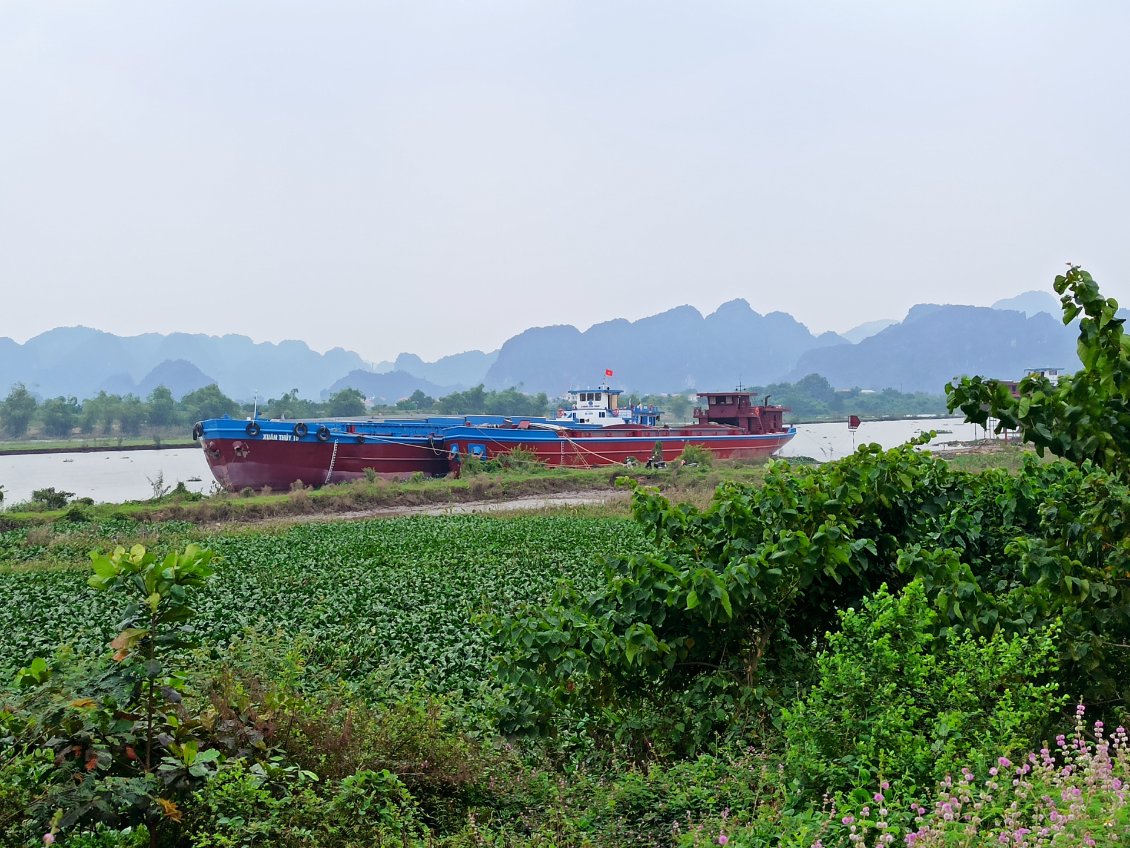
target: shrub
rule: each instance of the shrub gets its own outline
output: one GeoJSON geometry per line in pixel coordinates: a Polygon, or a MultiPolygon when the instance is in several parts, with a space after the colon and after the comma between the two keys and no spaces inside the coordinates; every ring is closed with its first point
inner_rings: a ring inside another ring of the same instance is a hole
{"type": "Polygon", "coordinates": [[[515,471],[530,473],[535,473],[546,469],[534,452],[519,446],[508,451],[498,454],[486,464],[488,470],[515,471]]]}
{"type": "Polygon", "coordinates": [[[55,510],[64,508],[75,493],[56,490],[53,486],[33,491],[30,498],[30,504],[33,509],[46,510],[55,510]]]}
{"type": "Polygon", "coordinates": [[[1009,638],[999,633],[989,638],[950,634],[937,645],[937,615],[930,607],[921,583],[913,580],[897,597],[888,593],[885,586],[863,602],[861,612],[849,609],[840,613],[841,631],[828,636],[828,648],[817,658],[818,678],[811,691],[793,707],[783,710],[787,773],[791,787],[813,801],[826,792],[845,793],[890,782],[892,798],[907,799],[934,785],[961,763],[982,766],[979,751],[1014,755],[1037,737],[1065,699],[1056,695],[1056,684],[1039,682],[1057,668],[1059,627],[1009,638]]]}
{"type": "MultiPolygon", "coordinates": [[[[959,846],[1110,846],[1130,845],[1130,808],[1126,788],[1130,783],[1130,739],[1122,726],[1109,734],[1100,720],[1088,728],[1083,723],[1084,707],[1078,706],[1072,736],[1058,735],[1055,743],[1013,758],[999,752],[993,757],[981,756],[982,767],[965,766],[945,776],[937,786],[900,810],[883,783],[820,810],[781,810],[778,804],[764,805],[757,820],[732,826],[719,816],[677,839],[680,848],[725,844],[733,848],[875,848],[894,844],[922,848],[955,848],[959,846]]],[[[993,748],[984,748],[980,753],[987,756],[993,748]]]]}
{"type": "Polygon", "coordinates": [[[277,758],[257,764],[239,760],[227,763],[214,778],[196,793],[185,808],[184,833],[190,848],[235,848],[246,845],[283,846],[290,848],[319,848],[331,845],[346,848],[367,848],[387,844],[417,846],[424,834],[412,798],[400,781],[388,772],[359,771],[342,780],[319,784],[315,774],[294,767],[277,758]]]}
{"type": "Polygon", "coordinates": [[[701,446],[693,444],[687,444],[679,458],[683,465],[695,465],[708,467],[713,464],[714,456],[709,450],[701,446]]]}
{"type": "MultiPolygon", "coordinates": [[[[113,591],[125,596],[119,632],[110,644],[114,653],[89,667],[60,660],[51,665],[39,657],[17,673],[17,683],[26,690],[17,708],[26,721],[20,744],[28,751],[49,751],[53,766],[30,810],[41,823],[49,819],[50,832],[84,832],[97,823],[155,827],[180,820],[175,800],[214,773],[220,751],[202,749],[194,735],[194,725],[182,707],[184,678],[170,665],[177,651],[187,645],[184,625],[194,614],[186,602],[188,590],[203,585],[211,574],[211,553],[190,543],[181,554],[171,552],[161,560],[138,544],[129,551],[119,547],[110,556],[92,552],[93,574],[87,582],[96,591],[113,591]]],[[[91,842],[110,845],[125,843],[91,842]]]]}
{"type": "MultiPolygon", "coordinates": [[[[37,836],[43,832],[36,827],[28,812],[37,795],[42,791],[45,775],[51,770],[53,758],[47,750],[19,751],[16,747],[0,751],[0,845],[18,845],[28,838],[37,836]]],[[[0,737],[20,730],[16,727],[5,727],[5,714],[0,711],[0,737]]]]}

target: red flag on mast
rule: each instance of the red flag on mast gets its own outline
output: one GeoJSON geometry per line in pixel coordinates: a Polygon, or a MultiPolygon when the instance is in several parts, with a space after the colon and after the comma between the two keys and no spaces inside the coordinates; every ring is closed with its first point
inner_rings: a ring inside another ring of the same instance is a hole
{"type": "Polygon", "coordinates": [[[610,377],[613,376],[613,371],[612,369],[608,369],[606,368],[604,373],[606,377],[610,377]]]}
{"type": "Polygon", "coordinates": [[[855,415],[850,415],[848,424],[849,430],[855,430],[860,426],[861,422],[859,417],[855,415]]]}

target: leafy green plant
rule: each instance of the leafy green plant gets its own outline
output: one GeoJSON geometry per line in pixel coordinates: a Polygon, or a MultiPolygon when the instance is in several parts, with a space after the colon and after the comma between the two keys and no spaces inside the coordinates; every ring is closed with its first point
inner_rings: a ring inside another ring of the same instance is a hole
{"type": "Polygon", "coordinates": [[[1064,325],[1080,317],[1078,351],[1083,368],[1074,374],[1060,377],[1055,384],[1042,375],[1029,375],[1019,382],[1018,393],[1014,395],[1003,381],[968,376],[946,386],[948,409],[960,409],[969,421],[985,426],[990,417],[997,419],[996,431],[1021,429],[1023,440],[1034,445],[1041,456],[1046,451],[1077,463],[1088,461],[1098,467],[1124,475],[1130,472],[1130,349],[1130,339],[1124,335],[1124,319],[1116,317],[1118,305],[1113,298],[1103,298],[1091,274],[1073,265],[1066,274],[1055,277],[1054,289],[1061,297],[1064,325]]]}
{"type": "Polygon", "coordinates": [[[966,764],[943,777],[936,786],[925,788],[908,806],[891,796],[885,780],[838,803],[793,811],[766,804],[754,821],[734,822],[719,816],[680,836],[678,848],[725,844],[733,848],[814,848],[875,848],[894,844],[923,848],[1006,845],[1034,848],[1050,845],[1123,846],[1130,840],[1130,806],[1126,802],[1126,787],[1130,781],[1130,739],[1122,726],[1110,733],[1101,720],[1084,724],[1085,706],[1078,705],[1073,732],[1055,736],[1055,742],[1016,755],[989,747],[981,751],[978,764],[966,764]]]}
{"type": "Polygon", "coordinates": [[[53,486],[33,491],[30,497],[30,504],[33,509],[50,510],[55,510],[64,508],[75,493],[56,490],[53,486]]]}
{"type": "Polygon", "coordinates": [[[170,665],[176,652],[190,645],[184,625],[194,614],[187,600],[189,590],[201,587],[212,573],[210,552],[190,543],[182,552],[171,552],[161,559],[141,545],[115,549],[111,554],[91,553],[93,572],[87,582],[95,591],[120,593],[127,600],[117,635],[109,644],[113,652],[109,664],[83,670],[81,676],[59,674],[61,668],[38,658],[16,676],[21,685],[30,690],[23,709],[35,716],[34,737],[24,744],[52,750],[57,767],[53,788],[36,806],[55,810],[50,832],[99,823],[147,825],[151,845],[156,845],[161,821],[181,818],[174,798],[209,778],[217,768],[218,751],[201,749],[189,716],[181,709],[184,676],[170,665]]]}
{"type": "Polygon", "coordinates": [[[867,791],[885,781],[889,804],[900,809],[964,764],[988,769],[978,756],[1016,755],[1044,730],[1067,698],[1056,695],[1056,684],[1047,680],[1057,666],[1059,627],[1008,638],[1000,631],[987,638],[953,634],[939,640],[935,614],[919,581],[913,581],[894,597],[883,587],[863,602],[861,610],[841,610],[841,629],[829,635],[827,648],[817,660],[817,678],[811,690],[794,705],[783,710],[787,774],[793,789],[815,802],[826,792],[867,791]]]}
{"type": "Polygon", "coordinates": [[[886,580],[902,583],[893,556],[903,538],[914,537],[958,495],[948,468],[939,460],[916,453],[913,445],[886,452],[873,445],[836,464],[800,469],[774,462],[761,489],[722,484],[707,510],[670,503],[653,491],[636,488],[632,512],[658,550],[607,560],[604,586],[587,595],[566,584],[547,606],[497,620],[499,639],[510,647],[502,671],[516,693],[503,708],[507,726],[542,727],[558,710],[577,708],[613,717],[617,737],[693,751],[721,729],[741,727],[777,695],[778,676],[800,657],[797,639],[809,639],[832,627],[835,609],[857,601],[886,580]]]}
{"type": "Polygon", "coordinates": [[[714,455],[708,450],[701,446],[693,444],[687,444],[678,459],[685,465],[692,465],[708,467],[713,464],[714,455]]]}
{"type": "Polygon", "coordinates": [[[498,454],[486,463],[487,470],[494,471],[505,471],[514,470],[528,472],[535,472],[542,471],[546,468],[540,461],[535,453],[519,445],[511,450],[498,454]]]}
{"type": "Polygon", "coordinates": [[[1003,473],[967,474],[910,444],[887,452],[869,444],[845,459],[813,468],[771,462],[761,488],[722,484],[707,509],[671,504],[655,492],[636,489],[632,512],[657,550],[606,560],[604,584],[594,592],[563,585],[549,603],[497,619],[495,629],[506,649],[501,672],[511,689],[501,713],[505,727],[551,733],[564,717],[580,713],[592,731],[617,743],[641,745],[640,752],[697,750],[718,734],[749,733],[798,685],[803,686],[814,646],[837,627],[836,611],[853,607],[885,583],[895,592],[917,577],[937,614],[937,634],[1024,634],[1061,622],[1063,635],[1058,676],[1065,689],[1103,700],[1125,701],[1126,683],[1115,674],[1130,636],[1130,488],[1102,472],[1030,461],[1016,477],[1003,473]]]}

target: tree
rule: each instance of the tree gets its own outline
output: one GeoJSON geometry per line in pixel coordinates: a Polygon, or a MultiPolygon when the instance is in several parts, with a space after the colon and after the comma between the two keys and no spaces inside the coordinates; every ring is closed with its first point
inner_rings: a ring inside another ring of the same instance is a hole
{"type": "Polygon", "coordinates": [[[331,396],[327,402],[327,414],[336,417],[347,417],[363,415],[366,410],[364,394],[355,388],[345,388],[331,396]]]}
{"type": "Polygon", "coordinates": [[[486,394],[484,385],[480,384],[475,387],[462,392],[457,392],[441,398],[438,403],[439,411],[445,414],[469,414],[482,413],[486,411],[486,394]]]}
{"type": "Polygon", "coordinates": [[[297,419],[317,416],[316,405],[310,401],[298,397],[298,388],[294,388],[277,399],[269,399],[266,405],[266,414],[272,418],[297,419]]]}
{"type": "Polygon", "coordinates": [[[150,426],[158,428],[167,427],[177,422],[177,404],[170,389],[163,385],[159,385],[149,395],[147,401],[147,418],[150,426]]]}
{"type": "Polygon", "coordinates": [[[0,405],[0,420],[6,433],[11,437],[18,438],[26,435],[30,423],[36,411],[38,405],[36,400],[22,383],[16,383],[5,400],[0,405]]]}
{"type": "Polygon", "coordinates": [[[403,411],[417,411],[434,408],[436,403],[435,399],[425,393],[421,390],[417,389],[407,398],[397,401],[396,408],[403,411]]]}
{"type": "Polygon", "coordinates": [[[98,431],[109,433],[116,418],[117,407],[121,399],[115,395],[109,395],[103,390],[94,398],[86,400],[82,406],[80,426],[83,431],[92,434],[98,431]]]}
{"type": "Polygon", "coordinates": [[[128,394],[120,399],[117,410],[117,420],[122,434],[135,436],[139,434],[147,415],[147,409],[141,400],[136,395],[128,394]]]}
{"type": "Polygon", "coordinates": [[[60,396],[44,402],[40,408],[40,416],[43,423],[43,430],[46,435],[58,437],[66,437],[70,435],[78,420],[82,410],[75,397],[64,398],[60,396]]]}
{"type": "Polygon", "coordinates": [[[1078,354],[1084,368],[1072,375],[1060,377],[1055,384],[1043,375],[1030,375],[1021,380],[1015,394],[1000,380],[965,377],[946,386],[948,409],[960,409],[967,421],[985,426],[990,418],[998,419],[995,431],[1022,429],[1023,440],[1034,445],[1041,457],[1046,451],[1080,464],[1088,460],[1099,467],[1123,475],[1130,474],[1130,340],[1124,334],[1123,319],[1117,318],[1118,303],[1113,299],[1104,299],[1091,275],[1077,266],[1071,266],[1066,274],[1055,277],[1054,289],[1061,297],[1064,325],[1083,315],[1079,325],[1078,354]]]}
{"type": "Polygon", "coordinates": [[[194,422],[212,418],[238,415],[239,407],[236,402],[222,393],[216,384],[210,384],[187,394],[183,397],[180,403],[188,419],[194,422]]]}

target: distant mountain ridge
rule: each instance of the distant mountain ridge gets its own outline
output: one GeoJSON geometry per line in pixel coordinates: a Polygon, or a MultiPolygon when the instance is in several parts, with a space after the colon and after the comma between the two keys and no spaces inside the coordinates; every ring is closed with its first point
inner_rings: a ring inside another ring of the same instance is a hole
{"type": "Polygon", "coordinates": [[[600,323],[583,332],[572,326],[533,327],[505,342],[485,378],[488,389],[518,386],[529,392],[544,391],[557,397],[569,388],[601,380],[605,368],[613,369],[616,383],[639,391],[672,392],[745,383],[767,383],[789,370],[804,351],[844,342],[834,332],[815,336],[789,314],[778,312],[762,315],[754,311],[746,300],[738,299],[723,304],[706,318],[692,306],[682,306],[633,322],[621,319],[600,323]]]}
{"type": "Polygon", "coordinates": [[[905,319],[857,343],[806,352],[786,379],[793,380],[818,372],[837,387],[893,388],[905,391],[939,392],[954,376],[978,374],[1001,379],[1019,379],[1029,368],[1051,366],[1077,370],[1076,330],[1043,312],[1028,317],[1020,311],[982,307],[924,304],[912,307],[905,319]]]}
{"type": "Polygon", "coordinates": [[[1055,295],[1045,291],[1034,290],[1022,293],[1014,297],[999,300],[993,304],[991,308],[1013,310],[1023,312],[1026,316],[1031,317],[1042,312],[1052,317],[1058,317],[1062,312],[1061,303],[1055,295]]]}
{"type": "Polygon", "coordinates": [[[21,381],[41,397],[64,396],[89,397],[104,389],[120,393],[126,390],[137,393],[149,374],[164,363],[186,362],[228,394],[241,399],[278,396],[296,387],[303,396],[316,397],[332,382],[353,369],[366,369],[366,363],[355,353],[336,348],[320,355],[303,342],[257,343],[242,335],[213,336],[181,333],[165,335],[154,333],[124,337],[85,327],[66,327],[47,331],[20,345],[9,339],[0,339],[0,388],[21,381]]]}
{"type": "Polygon", "coordinates": [[[1078,367],[1074,328],[1061,324],[1057,298],[1044,292],[1028,292],[988,307],[918,304],[902,322],[870,321],[848,332],[852,339],[833,333],[814,334],[786,312],[757,313],[745,299],[731,300],[708,315],[685,305],[634,321],[613,318],[582,331],[569,325],[532,327],[508,339],[497,352],[467,351],[428,362],[407,351],[391,362],[368,364],[356,353],[338,347],[320,354],[301,341],[256,343],[246,336],[175,333],[122,337],[87,327],[65,327],[47,331],[22,344],[0,336],[0,397],[18,381],[42,399],[61,395],[86,399],[102,391],[146,397],[157,385],[165,385],[178,397],[212,382],[235,400],[268,399],[296,389],[302,397],[319,398],[351,386],[372,399],[389,404],[418,390],[435,397],[482,383],[489,389],[517,388],[558,397],[569,389],[596,383],[611,368],[615,386],[641,393],[718,389],[738,384],[763,385],[819,373],[836,386],[940,393],[948,379],[967,373],[1013,379],[1034,366],[1078,367]]]}
{"type": "Polygon", "coordinates": [[[876,319],[878,320],[868,321],[840,334],[843,338],[852,343],[858,343],[864,339],[874,335],[890,326],[899,323],[896,319],[876,319]]]}

